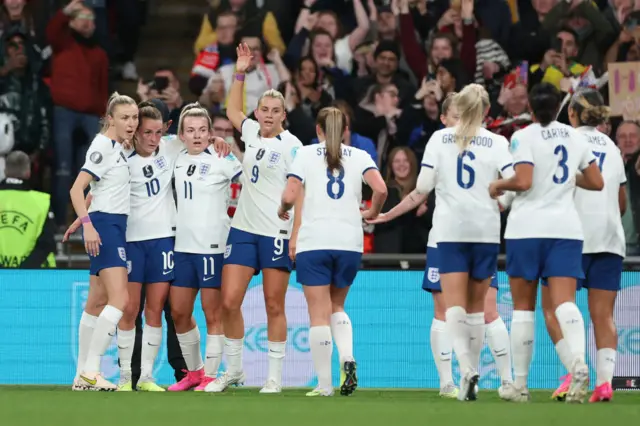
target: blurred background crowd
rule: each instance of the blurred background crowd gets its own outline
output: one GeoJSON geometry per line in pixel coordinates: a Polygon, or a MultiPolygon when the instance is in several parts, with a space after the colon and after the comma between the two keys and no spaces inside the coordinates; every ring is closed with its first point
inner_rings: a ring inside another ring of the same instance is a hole
{"type": "MultiPolygon", "coordinates": [[[[196,99],[211,111],[216,137],[240,139],[225,115],[225,103],[234,74],[235,46],[242,41],[254,52],[253,66],[246,76],[245,109],[250,114],[263,91],[275,87],[285,95],[288,129],[305,144],[315,144],[315,114],[325,106],[336,105],[349,119],[348,143],[369,152],[385,176],[390,190],[385,212],[414,189],[421,157],[432,133],[442,127],[438,112],[444,97],[471,82],[485,85],[493,103],[485,126],[507,137],[532,121],[527,106],[528,89],[543,80],[568,93],[571,79],[589,71],[600,77],[611,63],[640,61],[640,0],[150,0],[2,0],[0,19],[0,181],[3,176],[2,157],[17,149],[30,155],[33,168],[28,183],[34,188],[50,193],[57,232],[62,233],[72,218],[68,191],[96,132],[110,91],[116,90],[143,99],[157,98],[165,102],[165,121],[173,120],[168,132],[174,134],[181,107],[196,99]]],[[[424,253],[434,206],[433,196],[425,204],[392,223],[375,226],[363,224],[367,253],[424,253]]],[[[640,130],[634,113],[613,120],[602,128],[618,145],[627,164],[629,208],[623,219],[629,255],[637,255],[640,224],[640,130]]],[[[242,187],[233,186],[231,195],[237,200],[242,187]]],[[[562,111],[559,120],[568,121],[562,111]]]]}

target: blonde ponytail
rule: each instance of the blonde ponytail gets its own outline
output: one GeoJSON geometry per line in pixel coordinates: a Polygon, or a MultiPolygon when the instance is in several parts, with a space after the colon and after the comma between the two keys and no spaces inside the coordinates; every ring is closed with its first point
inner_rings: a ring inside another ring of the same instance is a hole
{"type": "Polygon", "coordinates": [[[326,155],[327,166],[332,172],[341,168],[342,150],[341,145],[347,121],[342,111],[334,107],[326,107],[319,112],[317,118],[317,124],[322,130],[325,135],[326,155]]]}
{"type": "Polygon", "coordinates": [[[473,139],[477,134],[482,125],[485,110],[489,105],[489,97],[484,87],[478,84],[471,84],[464,87],[461,92],[454,96],[453,102],[459,114],[460,118],[456,129],[455,140],[461,152],[466,151],[473,139]]]}

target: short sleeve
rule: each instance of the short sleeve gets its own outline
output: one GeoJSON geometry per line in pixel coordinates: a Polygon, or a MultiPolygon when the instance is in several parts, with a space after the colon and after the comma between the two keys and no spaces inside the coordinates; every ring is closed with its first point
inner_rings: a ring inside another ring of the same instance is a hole
{"type": "Polygon", "coordinates": [[[437,169],[437,144],[436,140],[441,137],[439,132],[435,132],[430,138],[426,145],[425,149],[421,163],[421,167],[425,167],[433,169],[437,169]]]}
{"type": "Polygon", "coordinates": [[[230,180],[234,180],[240,177],[242,173],[242,165],[234,154],[228,154],[223,160],[225,163],[224,171],[225,169],[225,174],[230,180]]]}
{"type": "Polygon", "coordinates": [[[292,140],[293,142],[291,148],[285,154],[285,164],[288,168],[291,167],[291,166],[297,155],[298,151],[303,145],[296,137],[293,137],[292,140]]]}
{"type": "Polygon", "coordinates": [[[512,162],[514,167],[520,164],[527,164],[534,165],[534,161],[533,156],[529,142],[525,135],[522,131],[517,131],[519,132],[514,133],[511,139],[510,146],[510,151],[512,158],[512,162]]]}
{"type": "Polygon", "coordinates": [[[497,168],[502,177],[507,179],[514,174],[513,165],[513,158],[509,150],[509,144],[505,137],[498,137],[497,143],[498,143],[496,155],[497,164],[497,168]]]}
{"type": "Polygon", "coordinates": [[[301,150],[295,155],[287,174],[287,178],[293,177],[298,179],[302,182],[306,181],[305,180],[305,168],[304,163],[305,165],[304,156],[305,158],[304,150],[301,150]]]}
{"type": "Polygon", "coordinates": [[[241,137],[244,142],[249,143],[253,139],[257,138],[260,130],[260,127],[258,122],[249,118],[245,118],[241,125],[241,137]]]}
{"type": "Polygon", "coordinates": [[[582,150],[579,168],[581,172],[582,171],[589,167],[590,164],[596,161],[596,158],[588,144],[584,143],[585,144],[581,144],[582,150]]]}
{"type": "Polygon", "coordinates": [[[110,141],[106,139],[94,140],[86,154],[85,163],[80,170],[88,173],[93,176],[94,180],[98,181],[112,168],[113,164],[111,157],[121,150],[119,150],[114,146],[115,142],[110,141]]]}
{"type": "Polygon", "coordinates": [[[362,151],[358,153],[361,154],[359,159],[361,164],[362,175],[363,175],[369,170],[373,169],[378,170],[378,168],[376,164],[370,155],[365,151],[362,151]]]}

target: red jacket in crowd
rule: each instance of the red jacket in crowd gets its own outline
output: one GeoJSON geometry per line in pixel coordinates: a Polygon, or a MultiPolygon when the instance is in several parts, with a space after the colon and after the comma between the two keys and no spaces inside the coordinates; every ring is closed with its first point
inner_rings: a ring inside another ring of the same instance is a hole
{"type": "Polygon", "coordinates": [[[47,25],[47,37],[53,51],[51,78],[51,93],[54,104],[78,112],[100,116],[104,115],[108,98],[108,58],[104,50],[97,44],[79,42],[69,26],[69,17],[59,10],[47,25]]]}

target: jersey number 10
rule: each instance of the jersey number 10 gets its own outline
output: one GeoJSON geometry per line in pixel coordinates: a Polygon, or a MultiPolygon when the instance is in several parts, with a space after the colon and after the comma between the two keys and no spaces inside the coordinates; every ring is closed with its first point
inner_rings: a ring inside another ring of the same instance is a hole
{"type": "Polygon", "coordinates": [[[158,179],[156,178],[155,178],[150,181],[145,183],[146,188],[148,196],[150,197],[154,196],[158,194],[160,190],[160,184],[158,179]]]}

